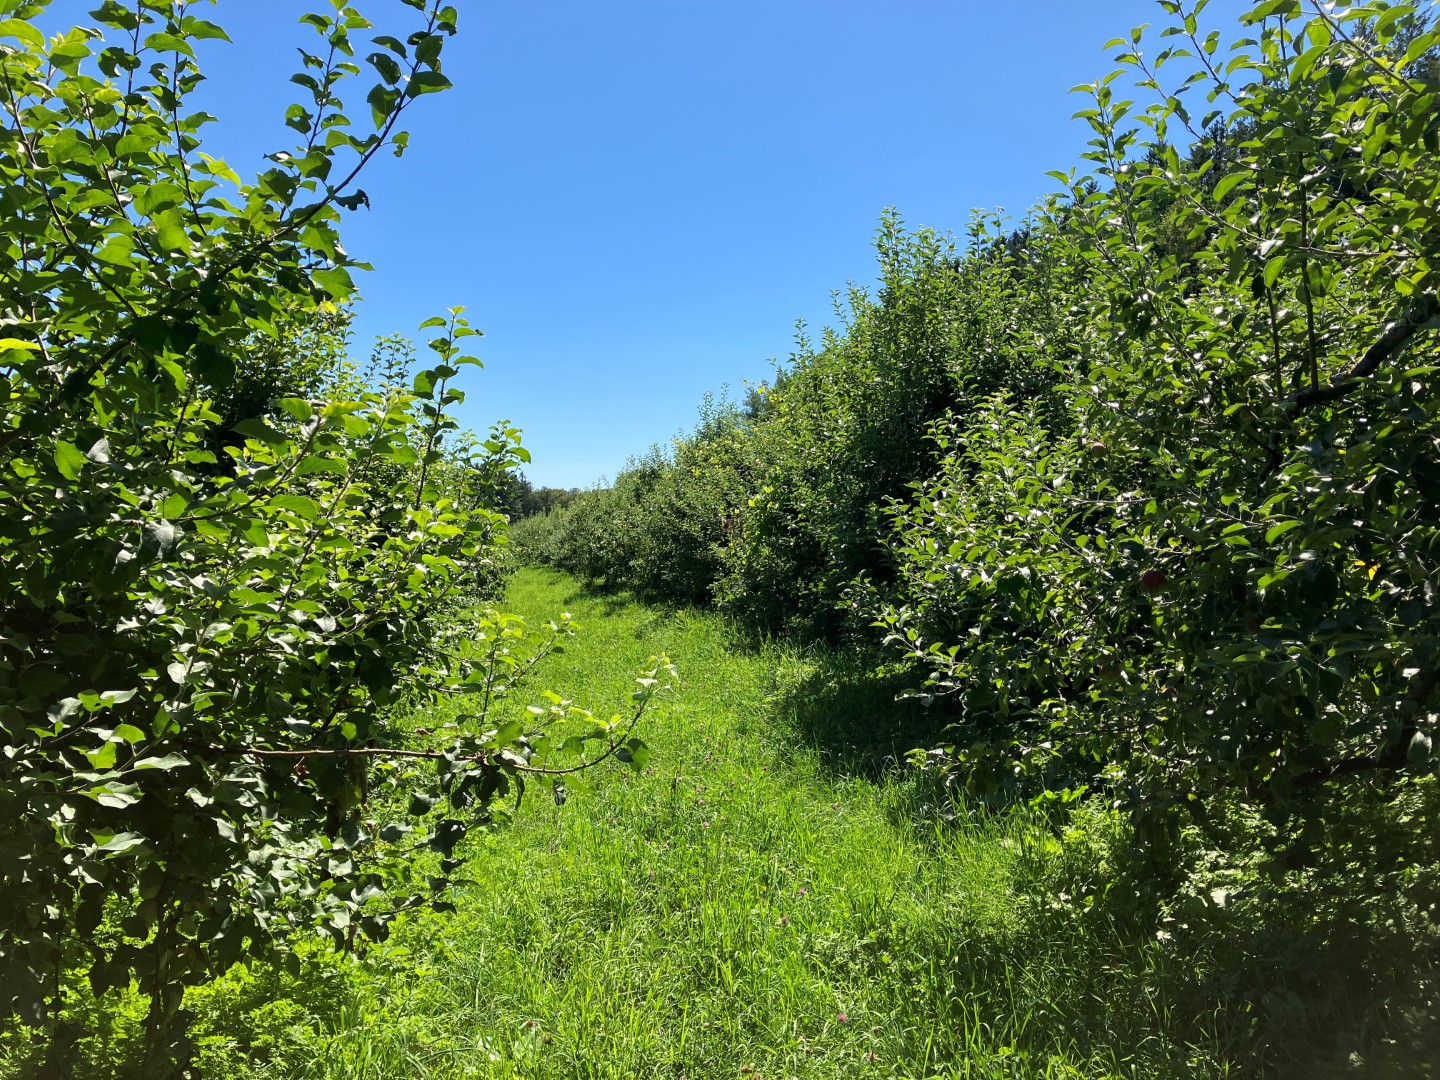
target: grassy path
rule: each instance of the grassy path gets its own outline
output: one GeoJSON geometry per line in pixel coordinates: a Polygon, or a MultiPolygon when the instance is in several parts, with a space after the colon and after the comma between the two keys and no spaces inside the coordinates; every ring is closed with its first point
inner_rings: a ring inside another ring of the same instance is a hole
{"type": "MultiPolygon", "coordinates": [[[[466,843],[470,884],[456,891],[456,913],[413,917],[358,962],[307,938],[286,970],[263,959],[186,993],[198,1066],[208,1080],[631,1080],[808,1080],[883,1077],[908,1080],[1142,1080],[1355,1075],[1350,1047],[1364,1045],[1366,1073],[1382,1080],[1436,1076],[1424,1011],[1394,1030],[1428,1035],[1378,1041],[1362,1008],[1337,1030],[1260,1015],[1253,1000],[1233,992],[1248,957],[1211,933],[1178,950],[1165,934],[1120,930],[1138,903],[1113,884],[1126,843],[1119,813],[1084,803],[1058,826],[1023,808],[937,825],[920,781],[883,763],[925,734],[899,734],[912,721],[884,681],[841,653],[740,645],[719,619],[587,594],[565,575],[530,569],[515,576],[505,606],[536,624],[569,609],[584,629],[565,653],[546,658],[529,690],[504,704],[517,715],[547,687],[603,716],[625,711],[634,678],[653,654],[669,654],[684,681],[644,723],[653,758],[642,775],[614,762],[596,768],[562,808],[537,791],[510,824],[466,843]],[[1265,1043],[1306,1053],[1324,1067],[1263,1069],[1265,1043]]],[[[78,1002],[89,1036],[75,1080],[133,1076],[146,1000],[135,990],[78,1002]]],[[[35,1070],[6,1058],[0,1037],[0,1079],[19,1080],[35,1070]]],[[[418,726],[448,720],[439,707],[412,716],[418,726]]]]}
{"type": "MultiPolygon", "coordinates": [[[[458,914],[413,923],[350,976],[304,1075],[331,1077],[607,1078],[1033,1076],[1155,1076],[1160,1063],[1188,1056],[1154,1041],[1142,957],[1124,962],[1073,914],[1051,915],[1038,899],[1040,877],[1091,872],[1100,849],[1078,833],[1061,846],[1023,816],[982,828],[928,830],[914,825],[915,793],[898,780],[846,777],[796,733],[816,706],[837,711],[836,724],[860,724],[880,705],[828,680],[822,664],[792,651],[737,649],[716,619],[588,596],[563,575],[530,569],[516,576],[507,605],[532,620],[570,609],[585,629],[566,654],[548,659],[537,683],[600,712],[621,709],[635,673],[651,654],[667,653],[685,680],[646,728],[655,755],[645,775],[607,766],[560,809],[547,798],[528,802],[515,823],[478,843],[458,914]],[[1127,1062],[1114,1047],[1148,1048],[1127,1062]]],[[[1176,1075],[1206,1075],[1199,1060],[1176,1075]]]]}

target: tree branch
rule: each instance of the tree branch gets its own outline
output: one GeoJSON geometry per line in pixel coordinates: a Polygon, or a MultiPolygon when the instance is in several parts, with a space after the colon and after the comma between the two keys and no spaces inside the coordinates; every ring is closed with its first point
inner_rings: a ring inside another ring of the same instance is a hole
{"type": "Polygon", "coordinates": [[[1322,403],[1344,398],[1364,384],[1364,380],[1397,354],[1422,330],[1440,328],[1440,300],[1433,294],[1427,294],[1412,302],[1398,319],[1388,325],[1380,336],[1351,367],[1327,384],[1298,392],[1291,399],[1297,411],[1322,403]]]}

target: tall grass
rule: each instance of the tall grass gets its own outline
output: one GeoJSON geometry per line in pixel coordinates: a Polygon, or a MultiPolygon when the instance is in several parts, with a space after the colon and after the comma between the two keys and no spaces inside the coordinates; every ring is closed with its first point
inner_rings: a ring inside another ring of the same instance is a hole
{"type": "Polygon", "coordinates": [[[607,769],[563,807],[536,804],[478,845],[458,915],[417,921],[371,957],[346,1006],[321,1024],[304,1077],[808,1077],[1224,1076],[1226,1031],[1170,1035],[1161,948],[1129,943],[1100,917],[1053,899],[1059,882],[1089,880],[1114,839],[1114,823],[1096,814],[1071,827],[1063,843],[1041,818],[1026,813],[957,825],[914,824],[918,793],[895,775],[848,772],[843,750],[818,748],[796,727],[819,699],[844,707],[835,694],[807,693],[826,660],[785,648],[737,649],[720,622],[706,614],[660,611],[579,592],[572,580],[548,571],[524,571],[511,587],[510,607],[536,620],[566,607],[585,627],[579,644],[547,665],[544,684],[597,710],[621,707],[630,676],[651,653],[666,652],[680,664],[684,681],[647,733],[655,757],[643,776],[607,769]]]}
{"type": "MultiPolygon", "coordinates": [[[[666,652],[681,668],[683,682],[646,725],[654,756],[643,774],[603,766],[562,806],[532,798],[509,826],[487,834],[469,849],[471,883],[455,897],[459,913],[414,918],[357,962],[315,947],[292,974],[242,968],[187,996],[204,1076],[364,1080],[403,1078],[799,1078],[1135,1078],[1332,1075],[1294,1062],[1311,1042],[1343,1066],[1359,1061],[1373,1077],[1430,1077],[1435,1010],[1415,1014],[1432,1039],[1408,1044],[1372,1002],[1327,1033],[1327,1013],[1305,1011],[1320,991],[1271,975],[1246,984],[1222,934],[1184,945],[1140,929],[1130,899],[1107,891],[1127,850],[1124,823],[1103,807],[1085,806],[1058,820],[1027,809],[939,816],[923,781],[894,767],[918,721],[858,659],[835,652],[738,643],[717,617],[589,594],[559,572],[525,569],[514,578],[506,605],[535,622],[569,609],[584,628],[575,645],[546,661],[539,683],[596,711],[623,711],[631,678],[651,654],[666,652]]],[[[135,1038],[139,1001],[100,1004],[108,1043],[86,1055],[91,1062],[120,1061],[135,1038]]]]}

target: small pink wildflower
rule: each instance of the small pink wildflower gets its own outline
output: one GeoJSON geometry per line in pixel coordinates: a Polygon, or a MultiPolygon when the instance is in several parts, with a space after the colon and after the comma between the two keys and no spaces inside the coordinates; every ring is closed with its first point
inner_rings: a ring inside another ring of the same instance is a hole
{"type": "Polygon", "coordinates": [[[837,1021],[842,1024],[848,1022],[848,1015],[843,1011],[837,1014],[837,1021]]]}
{"type": "Polygon", "coordinates": [[[803,896],[807,894],[807,888],[803,886],[800,886],[798,892],[799,895],[803,896]]]}
{"type": "Polygon", "coordinates": [[[701,824],[702,828],[709,828],[711,823],[707,820],[708,821],[702,821],[701,824]]]}

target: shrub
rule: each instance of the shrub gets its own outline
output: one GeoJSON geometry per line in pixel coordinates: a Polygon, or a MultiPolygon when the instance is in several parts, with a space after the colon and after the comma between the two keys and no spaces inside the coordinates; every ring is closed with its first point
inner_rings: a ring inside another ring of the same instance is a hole
{"type": "Polygon", "coordinates": [[[954,242],[925,229],[908,234],[893,211],[883,218],[877,241],[882,284],[876,297],[852,286],[842,318],[844,333],[827,331],[818,350],[802,334],[797,353],[766,394],[762,423],[757,425],[755,454],[763,470],[742,514],[738,535],[728,550],[718,596],[722,608],[760,627],[834,635],[848,624],[840,602],[858,574],[887,579],[894,570],[883,543],[885,506],[934,470],[937,451],[926,435],[933,423],[965,412],[1003,387],[1043,399],[1054,379],[1050,362],[1063,349],[1064,321],[1056,317],[1046,282],[1048,263],[1028,253],[1018,260],[996,241],[993,225],[977,218],[963,256],[954,242]]]}
{"type": "Polygon", "coordinates": [[[610,487],[581,493],[567,507],[527,521],[516,531],[519,554],[569,571],[589,580],[632,589],[648,599],[697,604],[708,602],[720,571],[725,545],[737,527],[739,511],[750,491],[755,469],[751,421],[733,405],[706,399],[698,426],[688,435],[675,440],[669,452],[656,448],[642,458],[631,459],[610,487]]]}
{"type": "Polygon", "coordinates": [[[545,760],[600,739],[607,755],[644,759],[624,725],[600,722],[558,700],[539,717],[580,721],[568,740],[485,723],[489,709],[567,629],[558,624],[536,644],[513,616],[481,612],[459,637],[440,622],[494,560],[505,519],[491,508],[500,476],[525,455],[505,424],[468,452],[450,412],[469,328],[459,309],[428,322],[434,359],[405,386],[350,387],[325,397],[282,396],[223,432],[222,408],[246,409],[235,373],[250,364],[295,389],[329,368],[327,336],[277,374],[256,348],[294,349],[296,325],[332,318],[354,290],[336,229],[341,210],[367,201],[352,181],[377,152],[405,149],[397,121],[416,99],[447,86],[440,55],[455,26],[454,8],[415,0],[412,33],[375,38],[369,135],[352,134],[337,89],[354,74],[352,32],[370,26],[352,7],[306,17],[323,41],[295,79],[311,96],[286,114],[300,141],[249,184],[198,150],[205,114],[185,112],[185,96],[200,80],[192,45],[224,33],[171,0],[128,6],[106,1],[91,15],[105,30],[74,29],[46,40],[23,8],[0,24],[5,118],[0,150],[6,258],[0,280],[7,325],[0,347],[0,596],[0,1013],[49,1028],[51,1070],[65,1072],[67,979],[78,968],[96,993],[137,980],[150,999],[142,1074],[164,1078],[189,1067],[183,991],[240,960],[280,947],[294,930],[317,929],[343,945],[384,934],[399,911],[441,900],[466,831],[496,814],[495,802],[526,776],[549,783],[545,760]],[[463,727],[405,746],[386,709],[404,692],[469,694],[463,727]],[[366,804],[371,783],[406,793],[385,821],[371,818],[395,800],[366,804]]]}
{"type": "Polygon", "coordinates": [[[1070,385],[1074,434],[1044,430],[1021,409],[998,407],[990,434],[978,429],[896,518],[901,584],[882,618],[894,641],[930,673],[929,691],[956,696],[965,718],[951,758],[960,779],[994,772],[993,739],[980,754],[964,749],[970,739],[997,734],[1014,777],[1100,779],[1134,811],[1137,834],[1166,863],[1183,818],[1203,820],[1233,798],[1264,809],[1281,827],[1273,854],[1291,867],[1327,854],[1326,821],[1372,786],[1395,793],[1431,770],[1440,653],[1434,477],[1440,476],[1435,421],[1437,198],[1436,31],[1411,22],[1411,8],[1374,4],[1314,8],[1259,4],[1244,19],[1260,36],[1225,56],[1188,12],[1168,31],[1190,44],[1146,59],[1138,30],[1119,56],[1158,97],[1136,126],[1106,79],[1094,84],[1092,177],[1067,176],[1071,194],[1048,215],[1056,254],[1092,277],[1080,308],[1079,375],[1070,385]],[[1193,123],[1181,99],[1161,91],[1156,69],[1189,56],[1214,100],[1235,110],[1206,119],[1232,133],[1223,156],[1202,145],[1186,162],[1167,141],[1171,129],[1193,123]]]}

